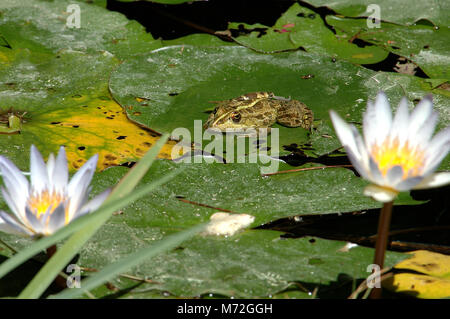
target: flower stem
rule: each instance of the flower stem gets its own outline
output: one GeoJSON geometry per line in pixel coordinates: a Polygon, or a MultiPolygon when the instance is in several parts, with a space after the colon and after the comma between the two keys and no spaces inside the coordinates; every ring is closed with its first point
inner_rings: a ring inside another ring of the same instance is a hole
{"type": "MultiPolygon", "coordinates": [[[[382,270],[384,265],[385,252],[387,247],[391,218],[393,205],[393,201],[383,204],[379,218],[378,230],[376,240],[374,264],[377,264],[382,270]]],[[[379,299],[381,296],[382,287],[378,288],[375,287],[370,295],[371,299],[379,299]]]]}
{"type": "MultiPolygon", "coordinates": [[[[60,275],[58,275],[54,280],[54,284],[63,289],[67,288],[67,286],[66,279],[64,278],[60,275]]],[[[56,245],[52,245],[46,249],[46,253],[49,260],[55,253],[56,253],[57,249],[56,245]]]]}
{"type": "Polygon", "coordinates": [[[49,260],[55,253],[56,253],[57,249],[56,245],[53,245],[51,246],[46,249],[46,253],[49,260]]]}

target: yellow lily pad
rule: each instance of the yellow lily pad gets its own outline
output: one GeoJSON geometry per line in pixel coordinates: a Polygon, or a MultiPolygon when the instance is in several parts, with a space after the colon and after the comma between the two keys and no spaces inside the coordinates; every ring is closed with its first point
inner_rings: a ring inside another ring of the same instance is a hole
{"type": "Polygon", "coordinates": [[[423,250],[411,252],[413,257],[405,260],[394,266],[394,269],[414,271],[416,273],[399,273],[388,279],[383,282],[383,287],[392,291],[408,294],[420,298],[432,299],[441,298],[450,298],[450,256],[423,250]]]}
{"type": "MultiPolygon", "coordinates": [[[[77,169],[83,165],[86,160],[95,154],[99,154],[98,169],[102,170],[108,167],[139,160],[160,137],[159,133],[129,120],[123,108],[110,97],[108,91],[103,94],[89,95],[75,95],[71,97],[72,101],[70,108],[59,109],[45,113],[39,114],[28,123],[23,124],[22,134],[26,135],[30,133],[41,137],[44,131],[47,136],[51,135],[51,139],[45,139],[46,147],[50,143],[57,148],[60,144],[65,146],[70,169],[77,169]]],[[[170,159],[172,148],[177,142],[168,140],[157,157],[161,158],[170,159]]]]}
{"type": "MultiPolygon", "coordinates": [[[[108,84],[110,74],[119,62],[115,57],[102,54],[88,54],[71,51],[62,51],[57,54],[37,53],[26,50],[0,50],[0,82],[8,83],[0,88],[0,110],[6,110],[13,114],[22,114],[19,134],[0,136],[0,145],[4,145],[2,154],[11,158],[14,162],[18,161],[22,169],[27,169],[27,157],[23,153],[28,153],[30,144],[36,145],[45,157],[57,151],[61,145],[65,145],[70,169],[75,170],[82,166],[86,160],[95,154],[99,154],[98,169],[102,170],[108,167],[138,161],[160,137],[159,133],[143,125],[129,119],[124,108],[133,114],[132,106],[121,106],[110,95],[108,84]]],[[[168,141],[159,154],[159,158],[170,159],[173,147],[178,141],[168,141]]]]}

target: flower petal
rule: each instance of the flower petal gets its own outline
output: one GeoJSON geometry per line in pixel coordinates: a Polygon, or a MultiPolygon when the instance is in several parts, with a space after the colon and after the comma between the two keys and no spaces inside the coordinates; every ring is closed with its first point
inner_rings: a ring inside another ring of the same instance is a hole
{"type": "Polygon", "coordinates": [[[48,223],[46,232],[47,234],[51,234],[58,230],[60,228],[65,225],[65,211],[66,203],[61,203],[52,213],[49,218],[50,218],[48,223]]]}
{"type": "Polygon", "coordinates": [[[385,184],[385,180],[381,172],[378,167],[378,165],[371,157],[369,160],[370,173],[369,171],[369,181],[370,181],[375,184],[382,186],[385,184]]]}
{"type": "Polygon", "coordinates": [[[390,134],[391,136],[391,140],[397,138],[400,145],[402,145],[406,140],[408,136],[409,117],[408,104],[408,100],[404,96],[400,102],[393,120],[390,134]]]}
{"type": "Polygon", "coordinates": [[[422,99],[414,109],[410,116],[408,129],[409,137],[416,136],[416,135],[420,128],[428,122],[429,118],[432,114],[433,106],[432,99],[431,95],[428,95],[422,99]]]}
{"type": "Polygon", "coordinates": [[[431,141],[426,151],[426,156],[427,160],[424,166],[423,175],[427,175],[431,172],[435,170],[440,164],[440,163],[447,155],[450,150],[450,125],[436,134],[431,141]]]}
{"type": "Polygon", "coordinates": [[[346,148],[347,156],[349,159],[351,163],[356,170],[363,178],[368,179],[369,179],[369,177],[367,168],[363,165],[362,161],[359,161],[353,153],[351,149],[350,148],[346,148]]]}
{"type": "Polygon", "coordinates": [[[356,159],[359,161],[361,160],[361,155],[358,149],[355,138],[354,133],[352,130],[351,126],[346,123],[337,113],[330,109],[330,117],[334,126],[337,135],[342,145],[347,148],[350,149],[356,159]]]}
{"type": "Polygon", "coordinates": [[[72,220],[74,215],[80,208],[84,203],[84,201],[87,197],[87,190],[93,175],[95,171],[96,165],[98,159],[98,155],[96,154],[88,160],[72,178],[68,186],[68,195],[70,199],[69,208],[69,220],[72,220]]]}
{"type": "Polygon", "coordinates": [[[389,169],[387,172],[386,178],[389,185],[392,185],[392,188],[396,189],[395,185],[396,185],[402,181],[403,173],[404,175],[403,169],[401,166],[397,165],[389,169]]]}
{"type": "Polygon", "coordinates": [[[26,177],[22,173],[11,161],[4,157],[0,155],[0,171],[2,175],[5,185],[16,204],[20,203],[24,203],[27,199],[29,194],[29,183],[26,177]]]}
{"type": "Polygon", "coordinates": [[[360,155],[360,158],[361,164],[364,168],[367,174],[369,170],[369,156],[364,142],[362,137],[359,133],[355,126],[351,125],[350,127],[355,140],[356,146],[360,155]]]}
{"type": "Polygon", "coordinates": [[[104,202],[111,192],[111,189],[106,190],[95,197],[83,206],[79,211],[73,218],[74,219],[75,219],[87,213],[94,211],[100,207],[103,202],[104,202]]]}
{"type": "Polygon", "coordinates": [[[424,179],[424,177],[422,176],[415,176],[406,179],[396,185],[395,184],[395,189],[399,191],[408,191],[412,189],[424,179]]]}
{"type": "Polygon", "coordinates": [[[49,182],[49,178],[47,168],[41,154],[34,145],[32,145],[30,155],[30,164],[31,180],[32,190],[38,192],[36,193],[41,193],[43,190],[48,189],[49,182]]]}
{"type": "Polygon", "coordinates": [[[43,225],[39,219],[34,215],[28,207],[27,206],[25,210],[26,214],[26,218],[28,226],[37,234],[42,234],[44,229],[43,225]]]}
{"type": "Polygon", "coordinates": [[[438,113],[434,111],[433,111],[429,117],[426,123],[424,123],[420,129],[419,129],[414,137],[409,139],[410,143],[418,146],[422,149],[426,149],[436,127],[436,125],[438,121],[438,113]]]}
{"type": "Polygon", "coordinates": [[[51,153],[48,158],[47,161],[47,170],[49,178],[49,185],[52,185],[53,183],[53,182],[52,178],[55,165],[55,158],[53,153],[51,153]]]}
{"type": "Polygon", "coordinates": [[[0,230],[7,233],[18,235],[33,235],[33,233],[28,230],[28,229],[18,222],[15,219],[5,212],[0,210],[0,230]]]}
{"type": "Polygon", "coordinates": [[[62,145],[60,148],[56,159],[54,171],[52,172],[52,176],[53,186],[55,190],[64,191],[66,190],[68,183],[68,177],[69,179],[68,170],[67,159],[64,147],[62,145]]]}
{"type": "Polygon", "coordinates": [[[390,130],[392,122],[392,114],[388,99],[384,92],[380,91],[376,98],[375,103],[369,102],[366,111],[363,116],[363,131],[367,149],[370,150],[374,143],[380,144],[384,141],[390,130]]]}
{"type": "Polygon", "coordinates": [[[398,194],[399,193],[394,190],[389,189],[378,186],[378,185],[371,184],[367,186],[366,186],[364,190],[364,195],[371,197],[376,200],[376,201],[385,203],[386,202],[393,201],[398,194]]]}
{"type": "Polygon", "coordinates": [[[420,183],[416,185],[413,189],[425,189],[443,186],[447,184],[450,184],[450,172],[438,172],[440,173],[435,173],[423,179],[420,183]]]}
{"type": "Polygon", "coordinates": [[[10,194],[6,191],[6,189],[2,187],[1,190],[2,195],[4,199],[8,206],[16,217],[18,219],[23,223],[25,218],[24,210],[25,204],[23,203],[19,203],[12,198],[10,194]],[[21,205],[20,207],[17,205],[21,205]]]}

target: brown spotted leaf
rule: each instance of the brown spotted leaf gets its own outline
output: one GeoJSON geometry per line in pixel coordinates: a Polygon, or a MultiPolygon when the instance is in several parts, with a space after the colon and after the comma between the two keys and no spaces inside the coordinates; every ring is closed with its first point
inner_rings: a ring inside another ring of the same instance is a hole
{"type": "MultiPolygon", "coordinates": [[[[35,144],[46,157],[51,152],[56,152],[60,145],[65,145],[70,169],[77,169],[89,158],[95,154],[99,154],[98,169],[104,169],[108,167],[138,160],[159,138],[160,134],[144,126],[129,120],[123,108],[112,99],[108,89],[108,82],[110,74],[118,62],[115,58],[103,54],[91,55],[70,51],[62,51],[58,55],[32,53],[27,50],[1,50],[0,55],[0,82],[5,84],[0,86],[0,112],[22,115],[22,125],[20,134],[0,135],[0,146],[3,154],[9,157],[23,169],[28,169],[27,156],[30,145],[35,144]]],[[[159,154],[160,158],[169,158],[175,141],[169,141],[159,154]]]]}
{"type": "Polygon", "coordinates": [[[398,292],[401,292],[421,298],[431,299],[440,298],[450,298],[450,256],[444,255],[438,253],[422,250],[412,252],[413,256],[397,264],[394,268],[403,271],[410,271],[395,274],[394,276],[383,282],[385,288],[398,292]]]}

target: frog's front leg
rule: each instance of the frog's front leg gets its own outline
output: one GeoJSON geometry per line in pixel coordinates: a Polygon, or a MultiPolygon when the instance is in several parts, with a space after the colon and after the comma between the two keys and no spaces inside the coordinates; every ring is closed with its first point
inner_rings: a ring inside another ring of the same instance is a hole
{"type": "Polygon", "coordinates": [[[291,101],[281,102],[278,109],[277,118],[277,122],[282,125],[289,127],[301,127],[305,129],[310,130],[313,122],[313,112],[303,103],[296,100],[291,100],[291,101]]]}
{"type": "Polygon", "coordinates": [[[269,135],[271,131],[271,127],[266,127],[254,128],[248,127],[250,128],[231,129],[233,128],[227,129],[222,131],[223,134],[228,135],[233,135],[237,137],[238,138],[257,137],[261,136],[265,136],[269,135]]]}
{"type": "Polygon", "coordinates": [[[8,119],[8,124],[7,126],[3,125],[0,125],[0,134],[10,134],[19,133],[21,129],[21,119],[15,115],[10,115],[8,119]]]}

